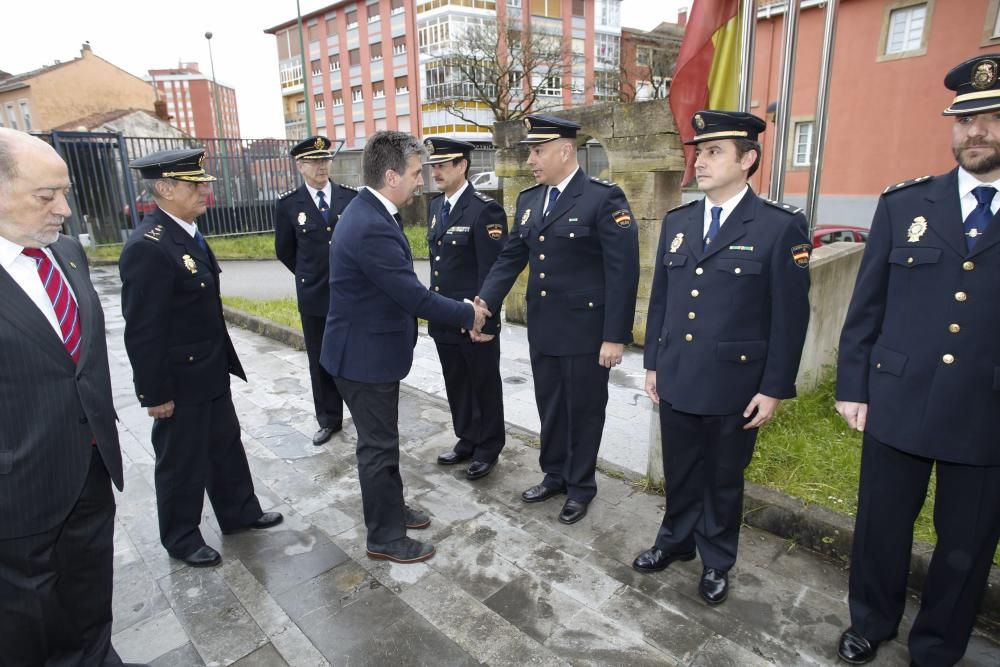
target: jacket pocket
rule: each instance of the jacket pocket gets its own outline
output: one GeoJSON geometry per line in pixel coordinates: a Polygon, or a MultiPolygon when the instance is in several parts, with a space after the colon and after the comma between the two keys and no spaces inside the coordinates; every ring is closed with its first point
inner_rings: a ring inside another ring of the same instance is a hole
{"type": "Polygon", "coordinates": [[[170,347],[168,353],[168,358],[171,363],[178,364],[190,364],[207,358],[211,353],[213,345],[211,341],[202,341],[198,342],[170,347]]]}
{"type": "Polygon", "coordinates": [[[897,376],[901,376],[908,359],[906,355],[896,352],[876,343],[872,349],[870,360],[870,365],[876,372],[887,373],[897,376]]]}
{"type": "Polygon", "coordinates": [[[568,301],[572,309],[598,309],[604,305],[604,290],[591,292],[568,295],[568,301]]]}
{"type": "Polygon", "coordinates": [[[889,263],[904,267],[910,268],[926,264],[931,264],[939,262],[942,251],[940,248],[917,247],[899,247],[891,250],[889,257],[889,263]]]}
{"type": "Polygon", "coordinates": [[[717,343],[716,355],[718,360],[737,363],[747,363],[763,361],[766,355],[767,347],[767,341],[763,340],[757,340],[755,341],[742,341],[720,342],[717,343]]]}
{"type": "Polygon", "coordinates": [[[762,263],[754,260],[733,258],[720,258],[715,264],[717,269],[733,275],[742,276],[750,276],[759,275],[762,271],[763,267],[762,263]]]}
{"type": "Polygon", "coordinates": [[[185,279],[182,284],[184,291],[197,291],[206,290],[214,287],[214,278],[211,273],[205,272],[185,279]]]}
{"type": "Polygon", "coordinates": [[[688,256],[684,254],[674,253],[665,253],[663,260],[663,265],[669,268],[677,268],[682,267],[686,264],[688,256]]]}
{"type": "Polygon", "coordinates": [[[555,226],[553,229],[553,233],[556,237],[574,239],[588,237],[590,236],[590,227],[582,224],[580,225],[565,225],[555,226]]]}

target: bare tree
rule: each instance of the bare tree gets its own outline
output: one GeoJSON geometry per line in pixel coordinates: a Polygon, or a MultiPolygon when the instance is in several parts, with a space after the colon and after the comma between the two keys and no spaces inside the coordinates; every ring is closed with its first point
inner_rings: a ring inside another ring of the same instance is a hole
{"type": "Polygon", "coordinates": [[[621,67],[621,80],[620,99],[625,102],[634,102],[639,95],[640,91],[644,93],[641,98],[645,100],[666,99],[679,50],[679,44],[670,41],[654,47],[644,47],[650,49],[649,64],[628,64],[623,61],[621,67]]]}
{"type": "Polygon", "coordinates": [[[479,25],[473,24],[463,29],[461,35],[452,35],[450,49],[426,66],[428,101],[442,103],[448,112],[467,123],[490,129],[493,123],[485,124],[470,111],[484,104],[491,112],[494,122],[520,119],[530,114],[561,104],[562,90],[569,88],[574,57],[567,46],[569,41],[557,35],[531,30],[530,26],[511,21],[501,24],[491,21],[479,25]]]}

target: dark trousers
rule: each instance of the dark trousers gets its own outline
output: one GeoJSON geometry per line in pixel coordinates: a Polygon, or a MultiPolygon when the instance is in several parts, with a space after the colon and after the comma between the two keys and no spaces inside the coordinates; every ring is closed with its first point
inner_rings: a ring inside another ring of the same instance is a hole
{"type": "Polygon", "coordinates": [[[668,551],[690,552],[696,547],[705,567],[728,571],[736,561],[743,506],[744,470],[751,461],[758,429],[742,430],[748,420],[741,415],[703,416],[674,411],[670,403],[661,400],[659,405],[666,502],[666,511],[656,539],[656,547],[668,551]]]}
{"type": "Polygon", "coordinates": [[[936,466],[934,525],[938,536],[921,597],[921,606],[908,638],[911,659],[923,667],[953,666],[964,654],[983,594],[1000,534],[1000,466],[971,466],[942,462],[909,454],[884,444],[865,433],[863,445],[858,507],[851,561],[849,599],[852,628],[869,639],[884,640],[895,634],[904,610],[914,522],[925,501],[931,468],[936,466]]]}
{"type": "Polygon", "coordinates": [[[500,350],[498,337],[488,342],[451,344],[436,342],[455,432],[459,439],[454,451],[463,456],[471,456],[476,461],[491,463],[497,459],[505,443],[505,431],[502,386],[499,368],[500,350]]]}
{"type": "Polygon", "coordinates": [[[597,493],[595,470],[603,430],[608,394],[609,369],[600,365],[598,353],[568,356],[548,356],[531,349],[530,353],[536,400],[541,422],[541,441],[540,466],[545,475],[542,483],[553,489],[566,489],[568,498],[583,502],[590,502],[597,493]]]}
{"type": "Polygon", "coordinates": [[[311,388],[317,420],[321,428],[341,426],[343,419],[343,401],[332,377],[319,363],[321,347],[325,326],[326,317],[300,313],[309,368],[311,388]]]}
{"type": "MultiPolygon", "coordinates": [[[[113,542],[115,505],[110,479],[97,448],[92,446],[91,464],[83,489],[75,505],[62,523],[40,534],[0,540],[0,663],[6,667],[45,667],[121,665],[121,661],[110,642],[112,621],[113,542]]],[[[75,446],[90,446],[79,442],[75,446]]]]}
{"type": "Polygon", "coordinates": [[[152,429],[152,442],[156,458],[154,477],[161,542],[171,556],[178,558],[186,557],[205,544],[199,529],[204,497],[206,490],[222,531],[237,529],[259,519],[263,512],[255,494],[246,456],[241,439],[240,427],[229,391],[207,403],[185,405],[177,404],[171,418],[155,420],[152,429]]]}
{"type": "Polygon", "coordinates": [[[368,544],[387,544],[406,536],[404,510],[403,485],[399,468],[398,401],[399,397],[399,383],[363,383],[337,377],[335,381],[350,411],[357,433],[357,457],[364,516],[367,529],[368,544]]]}

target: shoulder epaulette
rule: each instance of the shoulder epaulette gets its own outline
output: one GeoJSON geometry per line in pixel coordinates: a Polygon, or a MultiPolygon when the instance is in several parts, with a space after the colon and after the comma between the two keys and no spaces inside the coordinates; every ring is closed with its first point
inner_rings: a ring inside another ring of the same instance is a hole
{"type": "Polygon", "coordinates": [[[590,181],[609,187],[616,186],[617,184],[613,182],[603,179],[596,177],[590,177],[590,181]]]}
{"type": "Polygon", "coordinates": [[[934,178],[932,175],[927,175],[921,177],[890,185],[883,190],[882,195],[886,194],[920,183],[928,182],[934,178]]]}
{"type": "Polygon", "coordinates": [[[477,190],[473,193],[477,198],[484,202],[491,202],[495,200],[488,196],[477,190]]]}
{"type": "Polygon", "coordinates": [[[691,201],[681,204],[668,210],[667,213],[673,212],[691,205],[696,203],[701,200],[696,199],[691,201]]]}
{"type": "Polygon", "coordinates": [[[144,237],[153,241],[158,242],[160,241],[160,236],[163,230],[162,224],[157,224],[143,234],[144,237]]]}
{"type": "Polygon", "coordinates": [[[278,200],[283,200],[293,194],[298,189],[293,189],[283,193],[278,196],[278,200]]]}
{"type": "Polygon", "coordinates": [[[356,192],[360,191],[358,187],[342,183],[338,183],[339,187],[343,188],[343,189],[352,191],[356,192]]]}
{"type": "Polygon", "coordinates": [[[789,204],[761,197],[763,202],[787,213],[794,215],[802,212],[804,210],[789,204]]]}

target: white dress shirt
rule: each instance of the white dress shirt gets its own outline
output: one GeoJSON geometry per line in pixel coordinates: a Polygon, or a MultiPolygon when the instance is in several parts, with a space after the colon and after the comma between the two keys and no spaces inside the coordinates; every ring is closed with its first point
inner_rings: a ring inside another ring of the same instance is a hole
{"type": "Polygon", "coordinates": [[[446,198],[446,200],[449,204],[449,216],[451,211],[453,211],[458,200],[469,186],[469,182],[466,180],[460,188],[451,196],[446,198]]]}
{"type": "MultiPolygon", "coordinates": [[[[61,342],[63,335],[51,301],[45,289],[37,269],[37,265],[34,259],[22,254],[24,247],[14,243],[0,236],[0,265],[15,281],[47,319],[61,342]]],[[[65,284],[76,302],[76,297],[68,280],[49,248],[42,248],[43,253],[52,261],[54,267],[62,276],[65,284]]]]}
{"type": "Polygon", "coordinates": [[[558,188],[560,198],[565,191],[569,183],[580,169],[579,166],[572,171],[568,177],[555,186],[550,186],[546,189],[544,205],[545,209],[542,214],[548,213],[549,201],[549,194],[553,187],[558,188]]]}
{"type": "MultiPolygon", "coordinates": [[[[982,182],[963,168],[959,167],[958,172],[958,187],[963,221],[967,218],[970,213],[978,206],[978,202],[972,192],[973,189],[980,186],[992,186],[1000,193],[1000,180],[992,182],[982,182]]],[[[995,215],[1000,207],[1000,194],[996,194],[991,203],[991,212],[995,215]]]]}
{"type": "Polygon", "coordinates": [[[160,209],[165,214],[180,225],[183,230],[193,238],[194,238],[198,230],[196,224],[183,221],[165,210],[160,209]]]}
{"type": "Polygon", "coordinates": [[[704,239],[707,235],[711,220],[711,207],[721,207],[722,211],[720,215],[720,231],[723,224],[742,199],[749,189],[747,184],[737,195],[722,203],[716,203],[711,201],[707,195],[705,198],[705,205],[703,217],[703,231],[702,238],[704,239]]]}
{"type": "Polygon", "coordinates": [[[307,183],[305,185],[312,198],[312,200],[319,210],[319,201],[317,193],[323,191],[325,199],[328,209],[331,205],[332,193],[332,185],[329,180],[328,180],[325,186],[322,190],[315,189],[307,183]]]}
{"type": "Polygon", "coordinates": [[[376,190],[373,188],[365,186],[383,205],[387,210],[391,216],[395,216],[399,211],[398,207],[376,190]]]}

